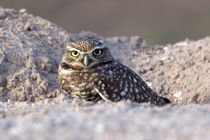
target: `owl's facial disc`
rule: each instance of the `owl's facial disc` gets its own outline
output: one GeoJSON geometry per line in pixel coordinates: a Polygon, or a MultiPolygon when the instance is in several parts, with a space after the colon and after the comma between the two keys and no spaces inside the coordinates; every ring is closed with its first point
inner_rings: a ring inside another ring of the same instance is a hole
{"type": "Polygon", "coordinates": [[[103,53],[105,48],[103,47],[96,47],[91,50],[86,52],[81,52],[83,51],[74,48],[70,48],[69,51],[69,53],[70,57],[74,60],[70,62],[70,65],[75,66],[78,68],[80,67],[85,68],[89,68],[101,62],[102,62],[103,58],[103,53]]]}
{"type": "Polygon", "coordinates": [[[90,44],[86,42],[81,42],[83,43],[78,43],[67,46],[66,51],[63,58],[62,57],[62,62],[65,62],[68,66],[69,68],[76,69],[88,69],[99,66],[100,65],[106,63],[108,63],[114,60],[109,51],[108,48],[102,45],[96,46],[90,44]],[[86,43],[88,44],[83,44],[86,43]]]}

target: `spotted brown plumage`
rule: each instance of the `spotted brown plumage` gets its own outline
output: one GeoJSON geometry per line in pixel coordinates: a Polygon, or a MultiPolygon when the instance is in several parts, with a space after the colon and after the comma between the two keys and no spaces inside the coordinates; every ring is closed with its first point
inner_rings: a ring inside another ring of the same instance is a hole
{"type": "Polygon", "coordinates": [[[96,101],[103,100],[116,102],[122,100],[129,100],[140,103],[147,102],[157,105],[162,106],[171,102],[167,99],[159,96],[149,88],[143,80],[133,71],[115,60],[110,53],[107,47],[104,46],[103,43],[97,40],[90,40],[86,40],[78,41],[66,47],[66,50],[60,62],[58,73],[58,80],[61,87],[66,93],[67,96],[72,99],[83,99],[89,101],[96,101]]]}

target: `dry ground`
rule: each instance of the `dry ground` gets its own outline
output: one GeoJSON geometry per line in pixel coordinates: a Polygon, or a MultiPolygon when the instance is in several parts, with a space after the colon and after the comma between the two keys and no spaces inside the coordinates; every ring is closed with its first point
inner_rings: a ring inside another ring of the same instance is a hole
{"type": "Polygon", "coordinates": [[[137,36],[131,37],[122,37],[104,38],[90,32],[82,32],[79,34],[72,34],[65,31],[60,27],[50,22],[39,17],[35,17],[27,13],[23,9],[19,11],[0,8],[0,139],[61,139],[155,139],[200,139],[209,139],[210,121],[210,75],[210,39],[209,37],[196,41],[187,40],[165,46],[148,46],[143,39],[137,36]],[[57,74],[58,64],[66,45],[75,40],[88,37],[103,39],[115,58],[135,71],[146,81],[149,86],[160,95],[169,98],[174,105],[170,105],[160,108],[147,104],[135,104],[128,102],[110,103],[102,102],[95,104],[82,101],[71,101],[64,96],[57,82],[57,74]]]}

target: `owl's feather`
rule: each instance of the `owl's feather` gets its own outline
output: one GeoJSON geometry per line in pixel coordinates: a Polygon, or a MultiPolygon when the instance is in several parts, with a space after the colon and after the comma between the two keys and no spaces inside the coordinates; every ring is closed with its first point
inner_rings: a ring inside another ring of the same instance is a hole
{"type": "Polygon", "coordinates": [[[125,100],[129,99],[129,100],[140,103],[147,102],[158,105],[162,105],[170,103],[168,99],[160,97],[147,86],[146,84],[137,74],[127,67],[115,61],[115,62],[112,63],[108,65],[102,70],[99,72],[103,72],[94,80],[94,88],[97,93],[105,100],[116,102],[116,101],[125,100]]]}

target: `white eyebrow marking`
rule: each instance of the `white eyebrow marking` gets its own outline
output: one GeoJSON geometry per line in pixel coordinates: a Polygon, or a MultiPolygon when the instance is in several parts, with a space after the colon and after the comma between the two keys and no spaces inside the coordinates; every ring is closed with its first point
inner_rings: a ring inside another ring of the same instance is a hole
{"type": "Polygon", "coordinates": [[[70,48],[72,47],[68,45],[68,46],[65,47],[68,49],[72,49],[74,48],[70,48]]]}
{"type": "Polygon", "coordinates": [[[82,52],[79,50],[75,48],[71,48],[70,46],[67,46],[67,49],[69,49],[69,51],[76,51],[80,53],[80,54],[84,54],[91,53],[97,49],[104,49],[106,47],[102,46],[97,46],[95,47],[91,50],[86,52],[82,52]]]}
{"type": "Polygon", "coordinates": [[[104,49],[106,47],[102,46],[97,46],[95,47],[90,51],[92,51],[98,49],[104,49]]]}
{"type": "Polygon", "coordinates": [[[76,51],[80,53],[81,54],[85,52],[82,52],[79,50],[75,48],[69,48],[69,46],[66,47],[70,50],[68,51],[76,51]]]}

